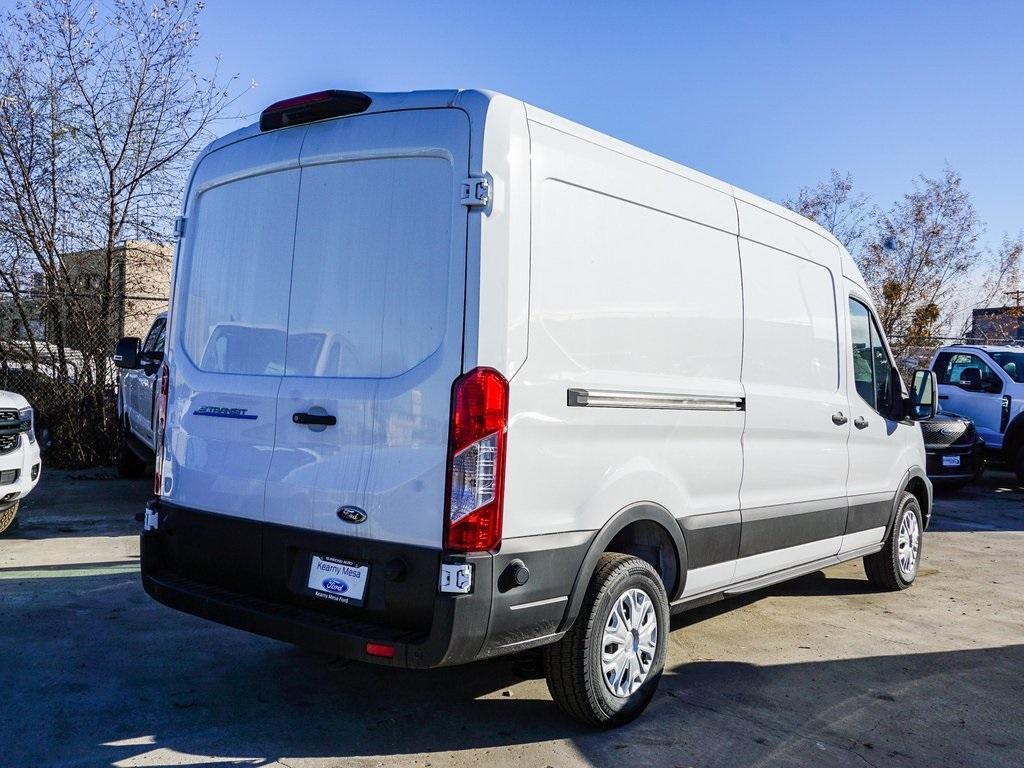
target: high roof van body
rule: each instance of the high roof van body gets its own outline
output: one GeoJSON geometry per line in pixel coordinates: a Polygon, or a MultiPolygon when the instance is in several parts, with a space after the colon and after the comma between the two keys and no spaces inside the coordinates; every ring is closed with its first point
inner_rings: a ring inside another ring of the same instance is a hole
{"type": "Polygon", "coordinates": [[[934,381],[921,371],[907,395],[880,329],[865,284],[846,250],[816,225],[759,197],[506,96],[474,90],[387,94],[328,91],[273,105],[256,124],[216,141],[196,160],[182,213],[160,395],[156,498],[147,511],[142,543],[144,587],[162,603],[230,625],[364,661],[407,667],[440,666],[541,648],[552,695],[570,715],[605,725],[627,721],[646,706],[663,667],[669,613],[861,556],[873,583],[898,590],[913,582],[932,503],[918,418],[934,410],[934,381]]]}

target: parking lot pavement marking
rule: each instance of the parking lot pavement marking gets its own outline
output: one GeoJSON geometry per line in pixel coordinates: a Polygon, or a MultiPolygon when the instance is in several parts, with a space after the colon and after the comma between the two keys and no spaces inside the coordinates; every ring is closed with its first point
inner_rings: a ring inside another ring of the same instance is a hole
{"type": "Polygon", "coordinates": [[[119,563],[121,564],[82,567],[77,564],[58,567],[41,567],[24,569],[18,568],[0,569],[0,580],[23,580],[117,575],[122,574],[137,573],[139,569],[139,563],[119,563]]]}

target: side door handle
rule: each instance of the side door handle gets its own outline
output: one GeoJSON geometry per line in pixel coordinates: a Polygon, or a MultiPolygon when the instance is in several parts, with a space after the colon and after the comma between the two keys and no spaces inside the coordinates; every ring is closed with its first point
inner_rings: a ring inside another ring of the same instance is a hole
{"type": "Polygon", "coordinates": [[[834,424],[838,426],[841,426],[846,424],[848,420],[846,416],[841,411],[832,415],[831,419],[834,424]]]}
{"type": "Polygon", "coordinates": [[[292,417],[292,421],[297,424],[307,425],[328,426],[332,426],[336,425],[337,421],[335,416],[327,414],[318,414],[302,412],[295,412],[292,417]]]}
{"type": "Polygon", "coordinates": [[[868,420],[863,417],[858,417],[854,422],[854,426],[859,429],[864,429],[869,426],[868,420]]]}

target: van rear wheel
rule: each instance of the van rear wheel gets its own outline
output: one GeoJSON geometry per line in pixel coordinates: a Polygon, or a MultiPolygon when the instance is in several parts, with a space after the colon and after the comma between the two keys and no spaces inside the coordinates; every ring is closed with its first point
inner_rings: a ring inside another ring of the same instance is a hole
{"type": "Polygon", "coordinates": [[[908,492],[904,492],[890,531],[881,551],[863,558],[865,572],[870,583],[879,588],[896,591],[908,588],[915,580],[922,553],[923,521],[920,505],[916,497],[908,492]]]}
{"type": "Polygon", "coordinates": [[[20,500],[8,508],[0,512],[0,535],[2,535],[14,527],[18,510],[20,505],[20,500]]]}
{"type": "Polygon", "coordinates": [[[544,668],[549,690],[554,700],[565,713],[586,723],[608,728],[629,722],[644,710],[654,695],[663,670],[669,626],[669,607],[664,588],[656,571],[646,562],[636,557],[606,552],[601,558],[588,588],[580,614],[567,634],[558,642],[545,648],[544,668]]]}

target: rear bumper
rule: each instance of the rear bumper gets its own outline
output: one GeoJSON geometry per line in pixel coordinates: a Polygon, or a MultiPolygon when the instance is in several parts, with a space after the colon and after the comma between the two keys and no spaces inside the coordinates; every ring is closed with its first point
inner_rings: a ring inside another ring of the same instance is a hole
{"type": "Polygon", "coordinates": [[[524,649],[555,640],[576,572],[570,565],[578,550],[577,570],[586,549],[582,540],[560,550],[546,546],[556,542],[532,542],[525,548],[511,540],[500,554],[482,553],[456,556],[429,549],[292,528],[191,510],[163,503],[151,502],[158,515],[158,528],[141,534],[142,581],[148,595],[170,607],[236,628],[353,659],[399,667],[422,668],[452,665],[524,649]],[[303,585],[313,553],[354,560],[371,566],[363,607],[347,606],[309,596],[303,585]],[[441,594],[437,586],[440,562],[464,562],[473,565],[473,592],[465,595],[441,594]],[[509,589],[501,574],[515,558],[534,563],[529,584],[509,589]],[[367,643],[390,645],[395,654],[389,658],[367,653],[367,643]]]}

